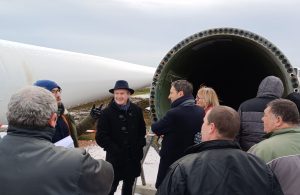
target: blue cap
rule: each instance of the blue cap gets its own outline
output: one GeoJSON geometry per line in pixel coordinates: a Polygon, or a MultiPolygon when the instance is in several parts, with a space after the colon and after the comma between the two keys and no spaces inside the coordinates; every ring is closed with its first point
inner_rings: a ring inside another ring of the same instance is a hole
{"type": "Polygon", "coordinates": [[[39,80],[37,81],[32,85],[42,87],[50,91],[54,89],[55,88],[61,89],[61,88],[56,82],[49,80],[39,80]]]}

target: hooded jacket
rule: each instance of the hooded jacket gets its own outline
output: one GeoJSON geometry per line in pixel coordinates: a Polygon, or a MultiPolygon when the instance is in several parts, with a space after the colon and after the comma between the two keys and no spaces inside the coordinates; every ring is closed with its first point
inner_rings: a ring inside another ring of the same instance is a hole
{"type": "Polygon", "coordinates": [[[262,120],[263,114],[267,104],[271,101],[275,99],[279,98],[283,95],[284,89],[282,81],[277,77],[273,76],[269,76],[264,79],[261,82],[258,89],[257,96],[254,98],[247,100],[241,104],[238,111],[240,116],[241,122],[241,126],[239,134],[237,138],[242,149],[246,152],[252,146],[257,143],[263,140],[263,137],[265,134],[263,130],[263,124],[262,120]]]}
{"type": "Polygon", "coordinates": [[[64,195],[72,194],[83,195],[104,195],[109,193],[113,179],[113,169],[110,163],[100,160],[96,160],[89,155],[84,149],[67,149],[62,147],[58,147],[51,143],[52,138],[55,130],[54,128],[47,127],[43,129],[32,129],[18,128],[10,126],[5,137],[0,140],[0,195],[55,195],[59,194],[64,195]]]}

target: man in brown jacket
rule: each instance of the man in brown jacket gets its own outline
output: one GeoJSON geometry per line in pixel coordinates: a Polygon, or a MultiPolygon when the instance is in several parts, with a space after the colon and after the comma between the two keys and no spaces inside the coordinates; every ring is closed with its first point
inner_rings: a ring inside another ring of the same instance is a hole
{"type": "Polygon", "coordinates": [[[56,131],[52,139],[53,144],[54,143],[70,135],[72,137],[74,144],[75,147],[78,147],[78,136],[79,136],[87,130],[91,128],[95,125],[96,120],[97,120],[101,113],[101,108],[102,107],[98,108],[93,107],[90,114],[76,125],[74,120],[73,118],[69,113],[62,102],[61,96],[62,90],[60,86],[55,82],[50,80],[39,80],[34,83],[35,87],[36,86],[42,87],[50,91],[54,96],[57,102],[58,106],[58,117],[56,127],[56,131]]]}

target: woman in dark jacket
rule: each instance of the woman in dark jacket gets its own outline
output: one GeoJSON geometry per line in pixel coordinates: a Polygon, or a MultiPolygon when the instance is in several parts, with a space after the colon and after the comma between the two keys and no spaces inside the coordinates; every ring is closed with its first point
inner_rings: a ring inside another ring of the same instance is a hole
{"type": "Polygon", "coordinates": [[[134,91],[128,87],[128,85],[126,81],[121,80],[116,82],[115,88],[109,91],[114,94],[114,98],[107,108],[104,109],[98,121],[96,139],[98,145],[106,150],[106,160],[112,164],[114,169],[114,180],[110,194],[115,192],[120,180],[123,180],[122,195],[132,195],[132,188],[135,178],[139,176],[141,171],[141,160],[143,157],[143,147],[146,143],[145,139],[146,129],[142,111],[140,108],[129,100],[130,96],[134,91]]]}

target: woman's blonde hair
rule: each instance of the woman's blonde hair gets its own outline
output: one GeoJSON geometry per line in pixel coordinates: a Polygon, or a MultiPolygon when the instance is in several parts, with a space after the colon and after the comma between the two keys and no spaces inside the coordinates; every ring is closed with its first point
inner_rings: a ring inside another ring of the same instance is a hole
{"type": "Polygon", "coordinates": [[[219,100],[217,95],[214,89],[210,87],[207,87],[203,85],[201,85],[197,93],[197,96],[203,96],[205,104],[206,104],[206,107],[211,106],[218,106],[219,104],[219,100]]]}

